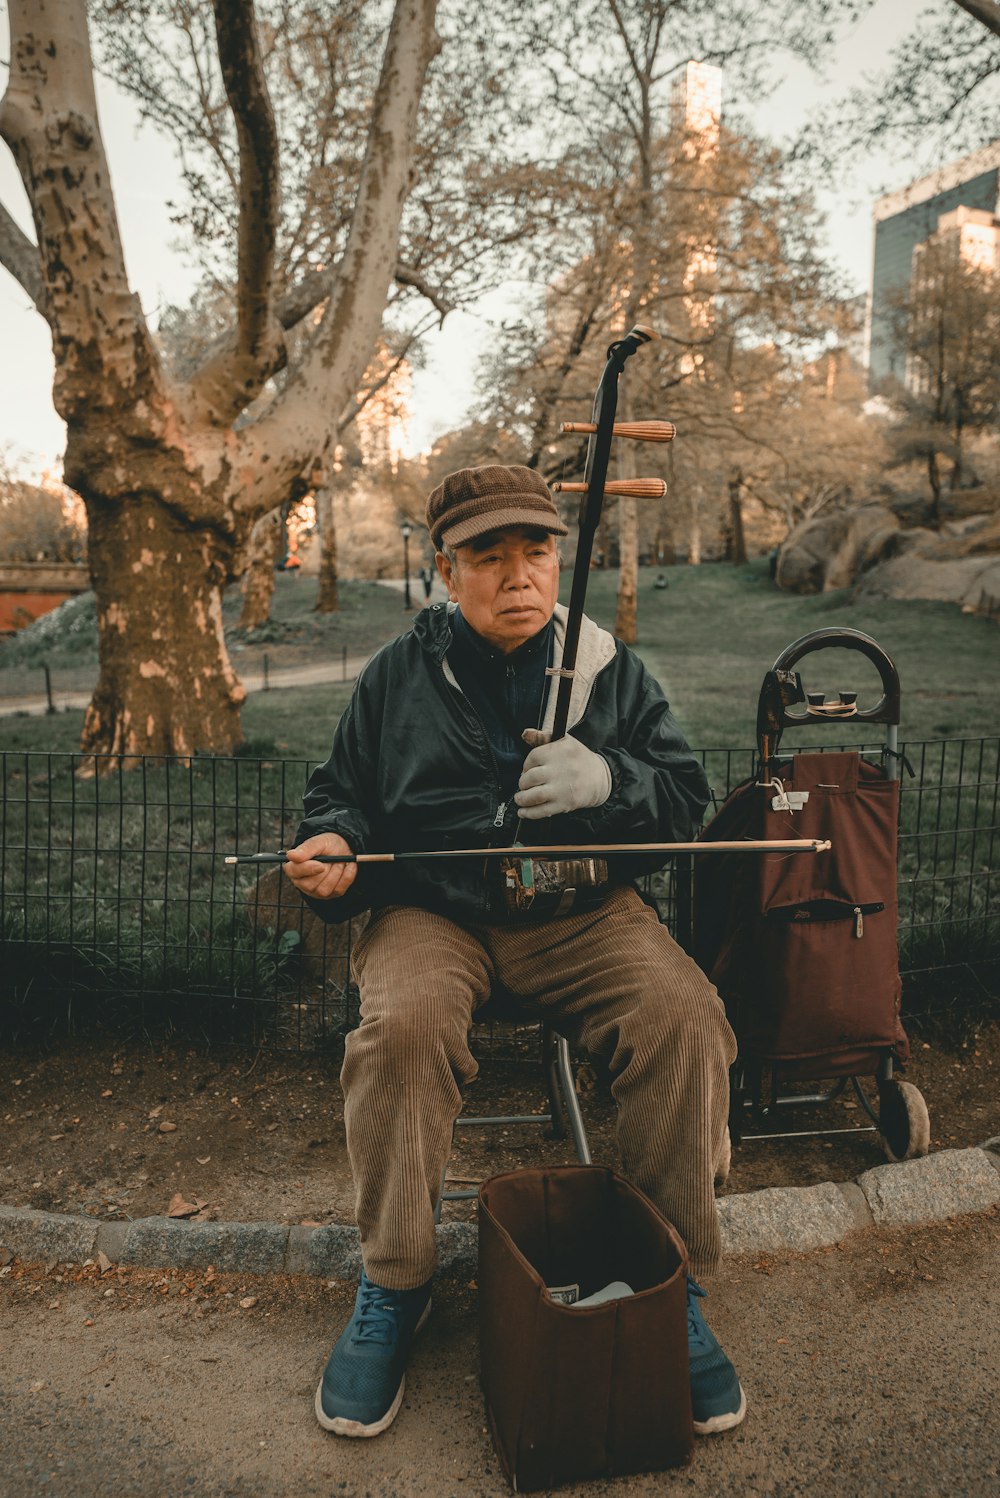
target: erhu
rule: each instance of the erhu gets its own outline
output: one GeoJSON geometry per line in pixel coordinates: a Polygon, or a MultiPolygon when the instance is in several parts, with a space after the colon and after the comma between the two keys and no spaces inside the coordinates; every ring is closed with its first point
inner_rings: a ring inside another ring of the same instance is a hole
{"type": "MultiPolygon", "coordinates": [[[[614,437],[658,443],[671,442],[677,431],[672,423],[659,420],[615,422],[619,381],[628,358],[660,335],[647,326],[637,325],[608,348],[605,367],[597,389],[590,423],[562,423],[562,434],[585,434],[589,437],[583,482],[554,482],[553,491],[582,494],[579,531],[561,663],[548,672],[559,680],[551,739],[566,736],[589,573],[605,496],[657,499],[666,495],[666,483],[661,479],[607,480],[611,443],[614,437]]],[[[315,862],[368,864],[427,859],[499,859],[509,906],[526,910],[539,893],[572,894],[574,879],[582,886],[607,882],[606,854],[635,852],[716,854],[740,852],[780,854],[827,851],[831,843],[820,839],[791,839],[775,841],[618,843],[594,845],[558,844],[479,848],[317,856],[315,862]]],[[[268,864],[284,862],[288,854],[281,852],[229,855],[226,864],[268,864]]]]}

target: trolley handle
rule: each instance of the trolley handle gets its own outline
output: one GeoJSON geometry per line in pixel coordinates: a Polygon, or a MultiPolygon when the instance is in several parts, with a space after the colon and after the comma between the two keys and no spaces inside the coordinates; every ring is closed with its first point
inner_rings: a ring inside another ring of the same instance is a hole
{"type": "Polygon", "coordinates": [[[776,752],[783,727],[813,726],[820,722],[828,728],[834,719],[825,714],[793,711],[791,705],[807,701],[799,673],[793,669],[804,657],[816,651],[829,648],[844,648],[858,651],[872,661],[879,673],[883,695],[871,709],[855,709],[848,721],[881,723],[896,726],[900,720],[900,684],[897,670],[891,658],[873,638],[855,629],[830,627],[810,632],[792,643],[778,656],[763,682],[758,702],[757,735],[762,761],[765,765],[776,752]]]}

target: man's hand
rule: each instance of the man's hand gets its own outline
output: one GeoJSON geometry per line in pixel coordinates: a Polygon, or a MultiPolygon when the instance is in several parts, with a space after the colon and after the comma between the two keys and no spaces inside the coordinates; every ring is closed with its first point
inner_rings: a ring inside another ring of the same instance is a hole
{"type": "Polygon", "coordinates": [[[346,893],[356,878],[358,867],[356,863],[324,864],[316,861],[316,854],[350,856],[353,851],[346,841],[337,834],[328,833],[313,836],[288,852],[288,861],[283,866],[283,870],[300,894],[320,899],[336,898],[346,893]]]}
{"type": "Polygon", "coordinates": [[[529,820],[541,819],[604,804],[611,792],[612,780],[609,766],[603,758],[569,735],[553,743],[539,730],[527,729],[521,736],[532,747],[525,761],[515,801],[523,818],[529,820]]]}

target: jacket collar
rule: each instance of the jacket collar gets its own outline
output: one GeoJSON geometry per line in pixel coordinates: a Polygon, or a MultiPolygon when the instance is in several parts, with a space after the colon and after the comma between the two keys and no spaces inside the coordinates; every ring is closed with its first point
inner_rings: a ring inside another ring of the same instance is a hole
{"type": "MultiPolygon", "coordinates": [[[[615,658],[617,646],[613,636],[585,615],[582,620],[570,706],[568,726],[573,727],[584,715],[596,677],[615,658]]],[[[451,615],[456,605],[434,604],[420,612],[414,622],[412,631],[423,648],[442,665],[447,679],[454,687],[458,684],[445,658],[452,639],[451,615]]],[[[568,611],[564,605],[557,604],[553,616],[555,639],[553,656],[556,666],[561,664],[564,646],[568,611]]],[[[551,675],[542,722],[542,731],[551,731],[554,719],[559,677],[551,675]]]]}

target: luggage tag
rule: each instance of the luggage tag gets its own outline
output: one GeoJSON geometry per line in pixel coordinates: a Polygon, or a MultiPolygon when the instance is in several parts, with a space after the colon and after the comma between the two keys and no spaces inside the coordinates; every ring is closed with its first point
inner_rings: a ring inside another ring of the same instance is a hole
{"type": "Polygon", "coordinates": [[[801,810],[809,799],[810,791],[786,791],[782,783],[777,777],[772,777],[771,785],[779,788],[771,800],[771,809],[776,812],[789,812],[801,810]]]}

